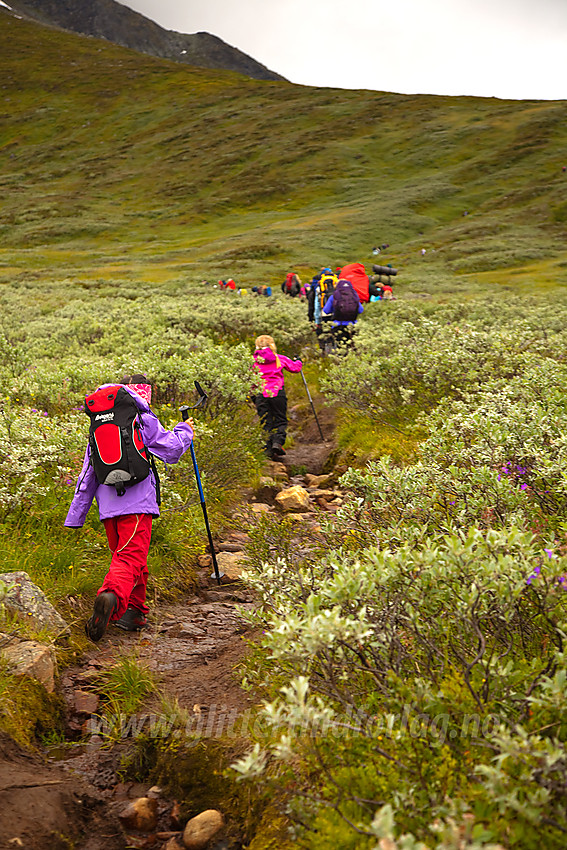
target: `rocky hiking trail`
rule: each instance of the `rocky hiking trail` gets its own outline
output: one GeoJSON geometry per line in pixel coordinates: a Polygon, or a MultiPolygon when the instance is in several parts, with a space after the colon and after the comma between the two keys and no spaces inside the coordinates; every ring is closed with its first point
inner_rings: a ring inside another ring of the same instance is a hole
{"type": "Polygon", "coordinates": [[[294,515],[300,535],[302,526],[316,531],[321,513],[337,511],[342,495],[328,484],[330,476],[320,474],[334,449],[332,409],[318,412],[323,430],[331,438],[322,444],[315,421],[296,416],[290,409],[290,425],[296,439],[281,463],[270,463],[257,491],[243,491],[242,502],[232,517],[238,529],[228,532],[215,546],[219,568],[225,573],[220,587],[212,576],[211,554],[200,555],[196,586],[180,602],[153,604],[148,629],[128,634],[110,626],[100,643],[90,645],[80,664],[62,670],[59,686],[66,708],[67,744],[47,751],[44,757],[30,755],[5,736],[0,741],[0,848],[24,847],[28,850],[68,847],[67,835],[77,850],[121,850],[125,848],[240,848],[237,825],[222,822],[222,813],[203,812],[186,826],[179,819],[179,801],[169,798],[162,789],[145,784],[121,782],[119,773],[123,758],[138,733],[164,736],[181,717],[188,732],[208,737],[233,731],[243,736],[254,705],[251,695],[240,687],[236,669],[256,637],[244,614],[256,604],[251,593],[240,580],[249,532],[261,514],[294,515]],[[124,655],[133,655],[155,675],[159,688],[133,716],[108,717],[97,690],[103,675],[124,655]]]}

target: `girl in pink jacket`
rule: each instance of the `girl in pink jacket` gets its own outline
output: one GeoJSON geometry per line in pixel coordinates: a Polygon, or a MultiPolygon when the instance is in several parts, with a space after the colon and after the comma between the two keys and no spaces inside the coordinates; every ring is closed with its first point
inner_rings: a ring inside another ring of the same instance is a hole
{"type": "Polygon", "coordinates": [[[261,377],[262,387],[254,399],[255,405],[262,424],[267,434],[265,449],[268,456],[274,459],[280,459],[285,453],[283,446],[285,442],[287,431],[287,397],[285,392],[283,371],[300,372],[302,368],[302,362],[298,360],[294,361],[283,355],[278,355],[276,345],[271,336],[261,335],[255,341],[256,348],[254,355],[255,371],[261,377]]]}

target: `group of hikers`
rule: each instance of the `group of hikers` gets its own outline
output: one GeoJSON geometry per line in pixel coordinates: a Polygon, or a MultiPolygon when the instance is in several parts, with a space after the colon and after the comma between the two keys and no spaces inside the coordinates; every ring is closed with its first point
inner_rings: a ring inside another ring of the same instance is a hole
{"type": "MultiPolygon", "coordinates": [[[[184,412],[183,417],[170,431],[165,428],[151,409],[152,385],[144,374],[125,375],[118,383],[101,385],[85,399],[85,411],[90,420],[89,435],[82,468],[64,525],[69,528],[82,528],[92,503],[96,500],[111,554],[110,566],[95,599],[92,613],[85,625],[86,634],[95,643],[101,639],[110,623],[126,632],[134,632],[146,627],[149,610],[146,601],[148,574],[147,565],[153,519],[160,515],[160,485],[154,457],[168,464],[175,464],[192,445],[195,421],[184,412]]],[[[270,459],[281,460],[286,453],[284,446],[287,434],[287,399],[284,383],[284,371],[301,372],[303,363],[278,353],[274,339],[266,334],[256,337],[250,395],[265,433],[265,452],[270,459]]]]}
{"type": "MultiPolygon", "coordinates": [[[[243,296],[250,294],[253,296],[261,296],[268,297],[272,296],[272,287],[265,285],[254,286],[249,289],[238,286],[234,279],[228,277],[228,279],[219,280],[218,283],[213,285],[216,288],[229,292],[234,292],[238,295],[243,296]]],[[[205,285],[209,285],[209,281],[205,280],[201,282],[205,285]]]]}
{"type": "Polygon", "coordinates": [[[373,266],[373,275],[369,278],[362,263],[352,263],[340,268],[322,267],[309,283],[304,285],[296,272],[289,272],[281,287],[285,295],[306,300],[308,305],[308,319],[313,325],[318,336],[331,336],[331,340],[320,340],[320,345],[323,351],[342,344],[350,344],[359,315],[364,311],[363,303],[393,299],[392,277],[398,272],[390,266],[373,266]]]}

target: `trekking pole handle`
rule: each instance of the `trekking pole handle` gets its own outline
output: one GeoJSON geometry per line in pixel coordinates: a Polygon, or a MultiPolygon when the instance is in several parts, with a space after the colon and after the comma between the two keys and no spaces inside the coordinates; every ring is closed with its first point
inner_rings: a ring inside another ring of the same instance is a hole
{"type": "Polygon", "coordinates": [[[183,421],[187,421],[189,417],[189,413],[190,407],[187,405],[182,405],[179,409],[183,421]]]}

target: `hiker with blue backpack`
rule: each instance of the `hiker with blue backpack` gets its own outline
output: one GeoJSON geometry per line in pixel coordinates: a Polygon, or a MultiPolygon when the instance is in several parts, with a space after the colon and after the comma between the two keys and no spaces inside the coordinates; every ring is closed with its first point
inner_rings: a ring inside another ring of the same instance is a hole
{"type": "Polygon", "coordinates": [[[85,399],[85,411],[91,419],[89,440],[74,496],[64,525],[71,528],[81,528],[95,498],[112,555],[110,567],[98,592],[92,614],[85,626],[86,635],[95,642],[102,638],[110,621],[124,631],[135,631],[145,626],[149,610],[146,601],[148,573],[147,563],[153,518],[160,515],[159,480],[153,459],[154,455],[166,463],[176,463],[190,447],[193,439],[193,420],[181,421],[170,431],[163,426],[150,408],[151,386],[144,375],[138,374],[123,378],[121,384],[104,384],[85,399]]]}

